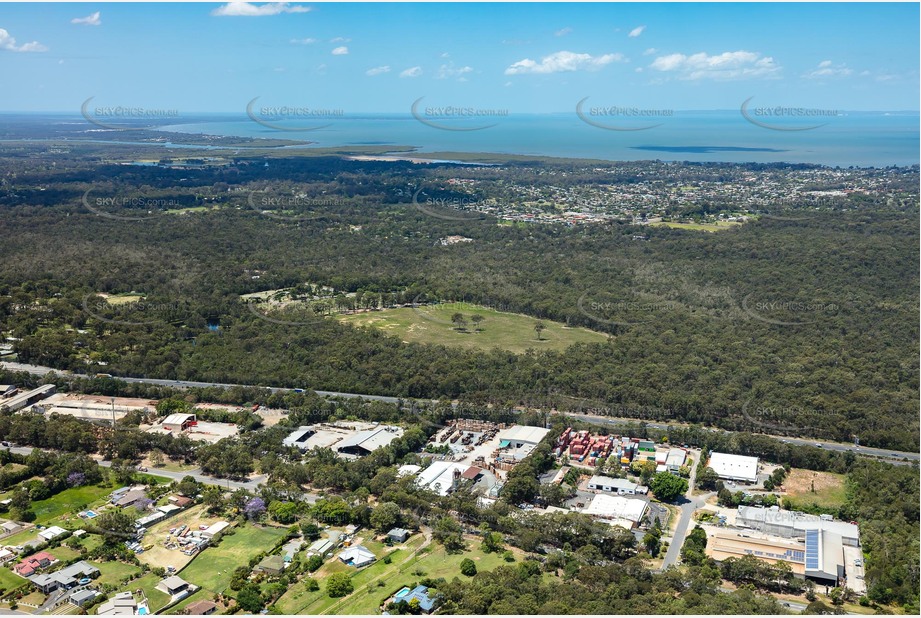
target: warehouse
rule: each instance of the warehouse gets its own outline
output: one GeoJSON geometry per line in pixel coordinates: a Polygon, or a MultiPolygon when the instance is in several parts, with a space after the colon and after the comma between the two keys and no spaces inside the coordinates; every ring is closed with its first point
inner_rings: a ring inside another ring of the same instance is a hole
{"type": "Polygon", "coordinates": [[[747,506],[739,506],[736,518],[736,524],[770,534],[786,538],[804,538],[808,530],[820,530],[829,532],[840,536],[844,545],[854,547],[859,547],[859,527],[853,524],[833,520],[828,514],[819,516],[781,509],[775,506],[770,508],[747,506]]]}
{"type": "Polygon", "coordinates": [[[668,471],[674,473],[679,471],[685,464],[687,454],[685,450],[678,448],[672,448],[668,451],[665,464],[668,471]]]}
{"type": "Polygon", "coordinates": [[[418,486],[435,492],[443,496],[457,489],[465,479],[464,475],[472,467],[467,464],[443,461],[436,461],[420,472],[416,482],[418,486]]]}
{"type": "Polygon", "coordinates": [[[712,452],[708,466],[713,469],[720,479],[750,483],[757,483],[758,465],[758,458],[716,452],[712,452]]]}
{"type": "Polygon", "coordinates": [[[16,411],[33,404],[49,396],[55,392],[56,388],[54,384],[46,384],[35,389],[17,394],[5,399],[0,403],[0,407],[6,408],[12,411],[16,411]]]}
{"type": "Polygon", "coordinates": [[[638,485],[625,479],[596,475],[589,480],[587,486],[589,490],[603,491],[613,493],[620,495],[634,495],[638,493],[646,493],[645,488],[638,485]]]}
{"type": "Polygon", "coordinates": [[[643,518],[647,509],[647,503],[643,500],[603,494],[599,494],[594,497],[589,505],[582,510],[583,513],[602,520],[613,525],[619,525],[629,530],[634,528],[643,518]]]}
{"type": "Polygon", "coordinates": [[[373,429],[358,432],[343,441],[336,446],[336,450],[342,455],[362,456],[366,455],[381,447],[389,445],[392,441],[403,434],[403,429],[396,426],[382,425],[373,429]]]}

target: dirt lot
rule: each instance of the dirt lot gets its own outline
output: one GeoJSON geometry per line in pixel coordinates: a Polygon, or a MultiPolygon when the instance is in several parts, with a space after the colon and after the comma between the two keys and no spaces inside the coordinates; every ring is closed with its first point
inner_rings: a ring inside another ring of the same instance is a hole
{"type": "Polygon", "coordinates": [[[844,475],[800,469],[791,469],[783,486],[784,491],[790,498],[800,501],[832,506],[842,504],[846,498],[845,492],[844,475]]]}
{"type": "Polygon", "coordinates": [[[192,530],[198,530],[201,525],[210,526],[221,518],[205,515],[205,505],[198,505],[190,508],[151,526],[144,538],[143,542],[144,552],[138,556],[139,560],[153,567],[159,566],[164,568],[172,566],[179,570],[191,561],[195,557],[186,555],[179,549],[166,549],[165,544],[171,528],[177,528],[184,524],[192,530]]]}

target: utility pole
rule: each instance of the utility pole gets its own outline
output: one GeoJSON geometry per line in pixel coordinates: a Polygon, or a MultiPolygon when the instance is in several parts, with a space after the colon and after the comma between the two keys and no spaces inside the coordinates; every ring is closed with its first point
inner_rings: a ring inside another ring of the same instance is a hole
{"type": "Polygon", "coordinates": [[[112,424],[113,430],[115,430],[116,424],[116,417],[114,401],[115,403],[115,397],[111,397],[110,400],[111,400],[112,412],[112,424]]]}

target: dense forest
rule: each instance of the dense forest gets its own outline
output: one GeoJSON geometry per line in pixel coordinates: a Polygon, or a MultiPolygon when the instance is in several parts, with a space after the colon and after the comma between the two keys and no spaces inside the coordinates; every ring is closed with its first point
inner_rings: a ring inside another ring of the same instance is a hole
{"type": "MultiPolygon", "coordinates": [[[[763,218],[718,235],[635,225],[496,225],[495,219],[455,220],[433,217],[411,206],[410,187],[459,175],[497,175],[496,169],[348,161],[338,158],[239,160],[225,167],[173,170],[56,157],[9,160],[1,188],[0,323],[22,361],[85,372],[286,386],[374,394],[580,409],[649,420],[699,423],[734,430],[817,437],[906,450],[918,449],[917,206],[909,182],[918,169],[901,169],[889,189],[906,193],[908,203],[856,196],[826,209],[809,208],[806,217],[763,218]],[[609,333],[607,343],[574,346],[562,352],[477,352],[432,345],[408,344],[381,331],[351,328],[301,305],[282,311],[244,303],[239,295],[309,283],[332,287],[345,307],[382,307],[417,301],[462,300],[609,333]],[[103,217],[84,206],[86,191],[98,196],[128,195],[175,199],[176,207],[220,205],[217,209],[168,214],[124,206],[103,217]],[[271,217],[249,205],[247,192],[269,188],[281,195],[339,196],[299,217],[271,217]],[[113,306],[95,294],[137,291],[144,301],[113,306]],[[474,242],[442,247],[437,239],[456,233],[474,242]]],[[[518,162],[501,168],[515,182],[544,182],[555,169],[554,183],[635,182],[637,163],[624,171],[518,162]]],[[[668,169],[682,179],[738,174],[743,166],[687,166],[668,169]]]]}

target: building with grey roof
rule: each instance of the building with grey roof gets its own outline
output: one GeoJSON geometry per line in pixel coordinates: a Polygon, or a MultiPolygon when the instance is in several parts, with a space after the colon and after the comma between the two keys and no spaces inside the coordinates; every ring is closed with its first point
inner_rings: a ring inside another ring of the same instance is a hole
{"type": "Polygon", "coordinates": [[[357,456],[363,456],[372,452],[381,447],[388,445],[395,439],[403,435],[403,429],[399,427],[387,425],[382,425],[373,429],[357,432],[336,445],[336,450],[342,454],[357,456]]]}
{"type": "Polygon", "coordinates": [[[853,524],[833,520],[829,515],[819,516],[772,507],[739,506],[736,518],[737,525],[747,527],[767,533],[786,538],[806,538],[807,531],[814,530],[826,531],[839,536],[843,544],[849,546],[859,547],[859,527],[853,524]]]}

